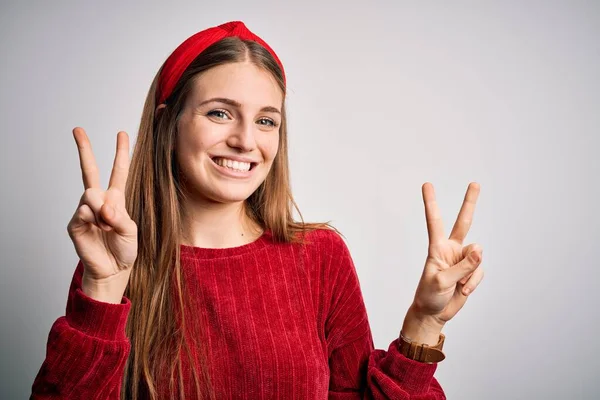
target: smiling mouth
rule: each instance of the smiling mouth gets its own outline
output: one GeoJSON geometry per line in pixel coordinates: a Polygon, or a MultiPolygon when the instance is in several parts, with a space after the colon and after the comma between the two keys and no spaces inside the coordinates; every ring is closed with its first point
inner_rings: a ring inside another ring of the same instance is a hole
{"type": "Polygon", "coordinates": [[[252,162],[242,162],[236,161],[221,157],[211,157],[212,161],[219,166],[236,172],[248,172],[253,170],[258,163],[252,162]]]}

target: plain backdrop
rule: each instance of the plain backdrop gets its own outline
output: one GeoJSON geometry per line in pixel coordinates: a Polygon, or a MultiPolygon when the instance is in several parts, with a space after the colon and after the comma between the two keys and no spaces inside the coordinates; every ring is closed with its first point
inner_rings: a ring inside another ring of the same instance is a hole
{"type": "Polygon", "coordinates": [[[118,130],[128,131],[133,149],[144,100],[153,76],[172,50],[192,33],[231,20],[240,20],[269,43],[280,56],[287,71],[291,174],[294,194],[306,221],[330,221],[344,233],[358,271],[377,349],[385,349],[398,334],[422,272],[428,245],[421,192],[423,182],[433,182],[448,235],[470,181],[481,183],[481,194],[467,243],[479,243],[483,248],[484,279],[460,313],[444,327],[446,358],[435,372],[450,399],[591,399],[600,396],[599,284],[600,272],[599,162],[600,140],[600,3],[596,1],[354,1],[300,1],[276,2],[231,0],[211,2],[70,2],[22,1],[0,3],[0,182],[1,186],[0,353],[0,399],[26,399],[44,358],[50,325],[65,312],[67,292],[78,259],[65,229],[83,191],[77,151],[71,129],[84,126],[90,137],[105,186],[108,182],[118,130]]]}

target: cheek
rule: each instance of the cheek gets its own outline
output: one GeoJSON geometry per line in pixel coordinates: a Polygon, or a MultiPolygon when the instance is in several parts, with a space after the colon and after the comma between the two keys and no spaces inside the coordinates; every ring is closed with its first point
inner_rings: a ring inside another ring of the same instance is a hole
{"type": "Polygon", "coordinates": [[[271,135],[266,135],[262,137],[259,146],[264,158],[269,160],[273,160],[278,152],[279,142],[279,134],[273,134],[271,135]]]}
{"type": "Polygon", "coordinates": [[[202,150],[204,146],[201,140],[197,139],[192,139],[188,137],[181,137],[177,139],[177,143],[176,152],[178,160],[180,164],[185,166],[190,167],[198,161],[198,157],[202,154],[202,150]]]}
{"type": "Polygon", "coordinates": [[[222,135],[219,129],[202,122],[203,121],[197,121],[199,122],[192,123],[180,130],[177,136],[177,146],[179,151],[183,153],[194,154],[208,149],[219,141],[222,135]]]}

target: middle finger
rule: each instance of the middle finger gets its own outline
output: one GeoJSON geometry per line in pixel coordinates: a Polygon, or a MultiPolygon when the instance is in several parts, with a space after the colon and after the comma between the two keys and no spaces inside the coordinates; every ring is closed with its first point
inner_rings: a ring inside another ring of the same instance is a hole
{"type": "Polygon", "coordinates": [[[127,133],[122,131],[117,134],[117,143],[116,152],[109,184],[109,188],[117,188],[123,192],[125,192],[126,185],[130,161],[129,158],[129,139],[127,133]]]}
{"type": "Polygon", "coordinates": [[[461,244],[462,244],[471,226],[475,208],[480,189],[479,184],[472,182],[468,188],[460,211],[449,238],[450,240],[454,240],[461,244]]]}

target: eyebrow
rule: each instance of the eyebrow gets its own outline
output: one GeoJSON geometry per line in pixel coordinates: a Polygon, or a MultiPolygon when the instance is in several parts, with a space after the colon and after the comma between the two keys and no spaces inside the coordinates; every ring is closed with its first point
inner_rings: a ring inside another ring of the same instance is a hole
{"type": "MultiPolygon", "coordinates": [[[[198,107],[202,106],[208,103],[214,102],[218,102],[230,105],[236,107],[241,108],[242,104],[234,100],[227,98],[222,98],[218,97],[216,98],[212,98],[204,101],[199,104],[198,107]]],[[[260,109],[261,112],[272,112],[276,113],[281,114],[280,110],[274,107],[270,106],[266,106],[260,109]]]]}

